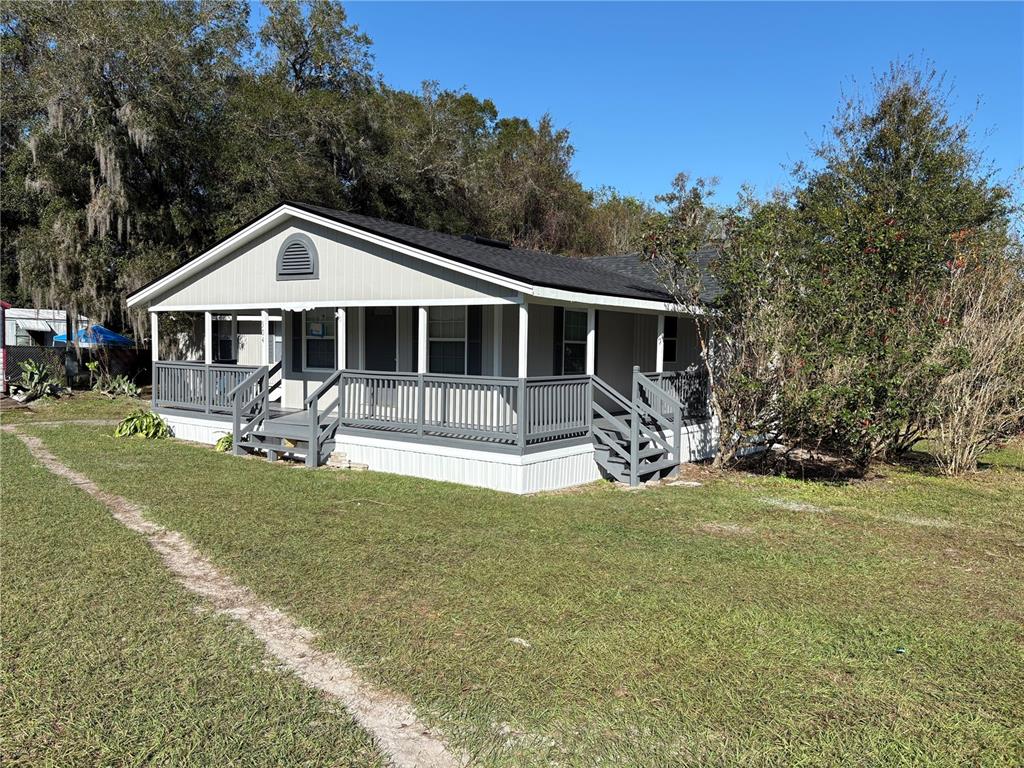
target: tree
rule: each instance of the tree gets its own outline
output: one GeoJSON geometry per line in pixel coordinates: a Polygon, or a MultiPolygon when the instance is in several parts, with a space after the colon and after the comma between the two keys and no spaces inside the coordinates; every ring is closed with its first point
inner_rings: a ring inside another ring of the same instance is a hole
{"type": "Polygon", "coordinates": [[[550,116],[545,114],[534,127],[525,119],[509,118],[498,120],[481,169],[485,182],[481,184],[482,201],[492,235],[521,247],[565,253],[582,253],[586,248],[585,228],[593,199],[572,175],[571,162],[574,151],[569,141],[569,132],[564,129],[556,129],[550,116]]]}
{"type": "Polygon", "coordinates": [[[697,178],[692,184],[686,174],[677,175],[671,191],[657,199],[668,206],[664,216],[650,218],[643,239],[643,251],[680,307],[702,308],[706,315],[696,323],[702,364],[708,378],[712,412],[719,422],[719,435],[715,466],[727,464],[743,449],[774,442],[779,432],[778,407],[788,371],[784,341],[791,325],[787,299],[791,289],[786,263],[793,246],[794,210],[782,196],[762,204],[746,189],[735,207],[722,209],[710,204],[716,181],[697,178]],[[707,260],[708,249],[713,249],[714,257],[707,260]]]}
{"type": "Polygon", "coordinates": [[[785,431],[807,445],[820,446],[852,459],[862,470],[874,459],[905,451],[916,440],[940,373],[925,362],[942,331],[937,311],[954,247],[952,233],[1005,226],[1009,195],[969,145],[969,122],[950,119],[941,77],[906,65],[896,65],[876,80],[870,97],[847,99],[831,124],[831,137],[815,149],[820,168],[797,167],[796,204],[802,234],[791,266],[800,274],[794,317],[802,318],[792,339],[794,355],[802,361],[801,385],[784,404],[785,431]]]}
{"type": "Polygon", "coordinates": [[[271,59],[270,75],[282,83],[292,92],[326,91],[342,95],[365,90],[370,84],[372,69],[371,39],[348,22],[346,11],[341,4],[327,0],[263,0],[270,14],[259,32],[260,40],[271,59]]]}
{"type": "Polygon", "coordinates": [[[203,171],[215,161],[217,118],[225,99],[223,83],[236,66],[238,52],[246,37],[246,5],[232,2],[121,4],[83,3],[8,3],[3,6],[4,90],[11,88],[12,106],[9,115],[5,96],[5,149],[33,198],[29,201],[13,199],[14,184],[4,183],[4,210],[23,208],[15,240],[19,275],[36,302],[103,319],[120,312],[125,291],[192,254],[209,241],[207,209],[209,199],[203,171]]]}
{"type": "Polygon", "coordinates": [[[641,248],[641,238],[648,221],[655,213],[652,207],[643,201],[634,197],[621,195],[611,187],[603,187],[594,193],[593,206],[586,229],[589,239],[585,249],[591,253],[612,254],[636,253],[641,248]]]}
{"type": "Polygon", "coordinates": [[[940,306],[939,323],[944,329],[927,362],[942,373],[929,408],[926,426],[934,445],[933,453],[942,471],[953,476],[976,469],[980,455],[998,441],[1019,429],[1024,420],[1024,260],[1019,238],[1007,238],[1002,233],[962,231],[953,235],[955,254],[948,266],[948,277],[940,306]]]}

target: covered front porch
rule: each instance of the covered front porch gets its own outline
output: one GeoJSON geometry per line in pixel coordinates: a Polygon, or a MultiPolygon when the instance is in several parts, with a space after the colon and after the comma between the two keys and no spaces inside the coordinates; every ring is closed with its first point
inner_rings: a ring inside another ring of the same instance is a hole
{"type": "Polygon", "coordinates": [[[580,446],[601,453],[607,465],[643,465],[646,453],[670,464],[683,458],[675,434],[687,425],[707,419],[707,398],[702,379],[689,362],[697,357],[692,318],[523,301],[519,303],[309,307],[283,307],[244,311],[206,310],[183,322],[179,312],[162,336],[160,314],[153,312],[153,404],[156,411],[208,426],[205,434],[233,434],[236,451],[262,451],[272,458],[292,454],[314,467],[347,439],[364,438],[520,456],[580,446]],[[672,393],[680,405],[640,415],[633,402],[651,401],[651,386],[672,393]]]}

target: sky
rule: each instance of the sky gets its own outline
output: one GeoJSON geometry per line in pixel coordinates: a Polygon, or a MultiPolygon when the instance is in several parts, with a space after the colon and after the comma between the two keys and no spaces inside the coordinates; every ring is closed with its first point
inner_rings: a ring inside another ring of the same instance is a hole
{"type": "Polygon", "coordinates": [[[588,188],[607,186],[647,200],[668,189],[677,171],[720,178],[719,202],[730,203],[744,181],[763,193],[788,181],[787,166],[810,155],[809,145],[820,139],[844,92],[868,89],[873,73],[885,70],[891,61],[912,56],[917,62],[932,62],[954,88],[951,105],[954,116],[974,115],[974,145],[1007,177],[1024,165],[1024,3],[503,3],[423,3],[347,2],[348,16],[372,38],[377,70],[392,87],[414,90],[426,79],[493,100],[501,115],[536,118],[550,112],[556,126],[570,129],[576,177],[588,188]]]}

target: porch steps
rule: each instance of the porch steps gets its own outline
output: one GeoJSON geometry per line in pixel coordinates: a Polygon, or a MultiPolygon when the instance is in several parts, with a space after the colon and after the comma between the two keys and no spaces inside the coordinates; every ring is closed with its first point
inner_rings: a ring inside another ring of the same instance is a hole
{"type": "MultiPolygon", "coordinates": [[[[640,483],[659,478],[664,471],[674,469],[678,463],[671,457],[666,457],[665,452],[659,447],[648,447],[639,451],[640,459],[637,472],[638,478],[640,483]]],[[[630,469],[629,462],[617,453],[612,451],[608,446],[601,444],[595,444],[595,460],[604,472],[613,479],[625,483],[629,484],[630,469]]],[[[629,440],[618,443],[628,456],[629,450],[629,440]]]]}
{"type": "MultiPolygon", "coordinates": [[[[269,460],[273,461],[282,458],[290,458],[304,460],[309,451],[309,441],[304,437],[300,437],[294,434],[288,435],[280,434],[283,430],[267,430],[266,428],[248,433],[244,440],[238,442],[237,447],[253,452],[264,452],[269,460]]],[[[323,464],[324,456],[330,456],[334,446],[334,440],[328,440],[323,445],[318,465],[323,464]]]]}

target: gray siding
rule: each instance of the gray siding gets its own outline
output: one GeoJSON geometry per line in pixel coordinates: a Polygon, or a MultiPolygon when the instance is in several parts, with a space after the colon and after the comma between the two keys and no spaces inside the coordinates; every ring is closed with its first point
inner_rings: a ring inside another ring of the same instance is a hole
{"type": "MultiPolygon", "coordinates": [[[[554,307],[540,304],[530,304],[529,309],[527,376],[546,376],[553,375],[554,307]]],[[[516,321],[518,325],[518,316],[516,321]]]]}
{"type": "Polygon", "coordinates": [[[512,292],[499,286],[315,225],[303,223],[302,228],[287,223],[249,243],[151,301],[165,307],[251,305],[273,307],[292,302],[307,302],[325,305],[341,301],[483,300],[510,296],[512,292]],[[307,280],[276,280],[277,252],[288,235],[304,232],[313,240],[319,254],[319,278],[307,280]]]}
{"type": "MultiPolygon", "coordinates": [[[[620,392],[629,396],[631,390],[632,366],[639,363],[636,352],[637,340],[635,322],[637,315],[632,313],[599,310],[597,314],[596,355],[596,375],[620,392]]],[[[649,341],[652,350],[656,348],[656,337],[653,332],[649,341]]]]}
{"type": "Polygon", "coordinates": [[[499,305],[498,310],[503,312],[502,323],[502,370],[500,375],[513,376],[518,376],[518,335],[519,309],[518,305],[508,306],[499,305]]]}

